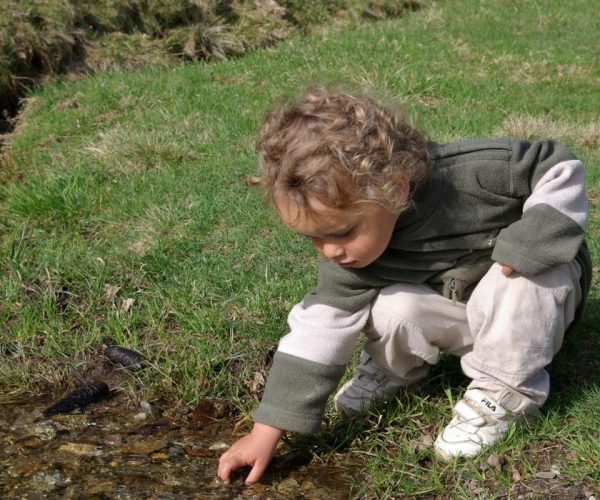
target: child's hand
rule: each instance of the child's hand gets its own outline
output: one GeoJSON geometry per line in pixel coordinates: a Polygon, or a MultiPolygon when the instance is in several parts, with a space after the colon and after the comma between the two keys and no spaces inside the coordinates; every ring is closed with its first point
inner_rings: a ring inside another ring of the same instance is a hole
{"type": "Polygon", "coordinates": [[[501,273],[505,276],[509,276],[514,270],[512,267],[504,265],[502,265],[501,268],[501,273]]]}
{"type": "Polygon", "coordinates": [[[249,485],[258,481],[273,457],[275,453],[276,447],[283,434],[282,430],[263,424],[255,423],[252,432],[237,441],[220,457],[218,471],[218,477],[223,480],[226,484],[230,484],[230,475],[232,471],[244,466],[251,466],[252,468],[244,483],[249,485]]]}

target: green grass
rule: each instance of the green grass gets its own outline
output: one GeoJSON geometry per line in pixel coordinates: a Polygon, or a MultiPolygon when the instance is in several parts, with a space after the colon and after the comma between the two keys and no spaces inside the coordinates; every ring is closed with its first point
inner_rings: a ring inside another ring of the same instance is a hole
{"type": "MultiPolygon", "coordinates": [[[[253,144],[262,117],[279,95],[294,95],[309,83],[340,82],[370,88],[383,97],[400,99],[419,125],[438,141],[513,133],[534,137],[551,134],[569,144],[586,162],[592,209],[589,243],[596,260],[599,255],[600,66],[597,43],[600,27],[594,1],[455,0],[402,18],[311,38],[299,38],[227,63],[187,65],[168,70],[116,71],[75,82],[52,85],[33,94],[7,149],[0,175],[0,291],[0,391],[10,395],[47,391],[73,380],[101,358],[100,350],[104,337],[149,355],[153,364],[130,389],[145,398],[188,404],[206,395],[230,397],[249,413],[258,399],[250,384],[255,371],[265,371],[266,353],[286,330],[286,313],[316,281],[316,257],[309,244],[281,226],[259,196],[243,183],[255,168],[253,144]],[[128,312],[122,308],[125,299],[135,299],[128,312]]],[[[446,359],[437,369],[426,397],[408,396],[343,432],[347,453],[342,458],[360,461],[366,477],[355,485],[356,493],[380,497],[410,495],[493,496],[512,492],[514,468],[526,483],[558,462],[561,484],[598,484],[598,417],[600,369],[597,325],[600,321],[599,292],[596,279],[585,320],[570,336],[552,368],[554,388],[541,420],[530,428],[520,429],[494,451],[507,459],[501,470],[486,465],[487,454],[480,461],[443,465],[414,443],[424,434],[434,437],[450,417],[450,393],[455,400],[467,383],[454,359],[446,359]]],[[[325,456],[338,457],[326,434],[307,442],[325,456]]]]}

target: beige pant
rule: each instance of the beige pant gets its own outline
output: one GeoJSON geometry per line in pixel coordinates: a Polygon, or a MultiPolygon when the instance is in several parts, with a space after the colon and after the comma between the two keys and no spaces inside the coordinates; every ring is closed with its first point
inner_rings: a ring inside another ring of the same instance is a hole
{"type": "Polygon", "coordinates": [[[520,413],[534,413],[545,401],[549,392],[549,375],[545,369],[561,346],[565,330],[573,320],[576,309],[581,300],[580,266],[574,261],[536,276],[526,277],[515,272],[508,277],[502,276],[499,264],[494,264],[475,289],[466,305],[459,302],[455,303],[432,290],[429,286],[400,283],[384,288],[373,302],[364,349],[384,369],[408,384],[427,376],[430,365],[437,363],[442,351],[461,356],[462,371],[473,380],[468,387],[486,390],[506,409],[520,413]]]}

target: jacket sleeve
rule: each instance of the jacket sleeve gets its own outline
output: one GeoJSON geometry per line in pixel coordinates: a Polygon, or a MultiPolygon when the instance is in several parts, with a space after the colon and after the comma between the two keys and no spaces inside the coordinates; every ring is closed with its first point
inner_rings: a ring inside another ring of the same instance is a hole
{"type": "Polygon", "coordinates": [[[504,229],[499,233],[492,257],[495,261],[507,265],[524,274],[537,274],[574,259],[583,242],[588,220],[588,209],[585,185],[585,176],[582,162],[573,156],[566,147],[551,141],[540,141],[533,143],[525,141],[512,141],[511,180],[513,195],[524,199],[522,217],[504,229]]]}
{"type": "Polygon", "coordinates": [[[315,290],[306,295],[303,301],[292,308],[288,317],[290,332],[281,339],[273,361],[261,403],[254,415],[254,420],[280,429],[309,434],[318,432],[328,397],[336,388],[352,355],[359,334],[364,327],[370,315],[370,303],[378,291],[360,284],[360,280],[350,273],[336,274],[346,270],[334,269],[335,264],[322,261],[319,272],[319,284],[315,290]]]}

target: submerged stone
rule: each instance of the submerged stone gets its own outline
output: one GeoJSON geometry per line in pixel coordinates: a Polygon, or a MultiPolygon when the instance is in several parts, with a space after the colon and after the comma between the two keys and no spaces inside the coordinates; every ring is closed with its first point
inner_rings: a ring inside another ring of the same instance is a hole
{"type": "Polygon", "coordinates": [[[37,491],[44,492],[51,492],[60,486],[64,486],[66,482],[62,477],[58,471],[51,471],[49,472],[40,472],[34,475],[30,484],[32,488],[37,491]]]}
{"type": "Polygon", "coordinates": [[[27,435],[36,437],[42,440],[47,441],[54,439],[58,433],[58,429],[57,425],[52,422],[48,421],[43,421],[35,424],[31,426],[26,429],[27,435]]]}
{"type": "Polygon", "coordinates": [[[87,457],[101,456],[103,453],[101,449],[97,445],[85,443],[80,443],[68,442],[60,445],[57,451],[72,454],[80,456],[89,456],[87,457]]]}
{"type": "Polygon", "coordinates": [[[165,440],[153,440],[151,441],[140,441],[136,442],[126,445],[121,449],[124,454],[136,455],[144,455],[164,449],[168,446],[168,442],[165,440]]]}

